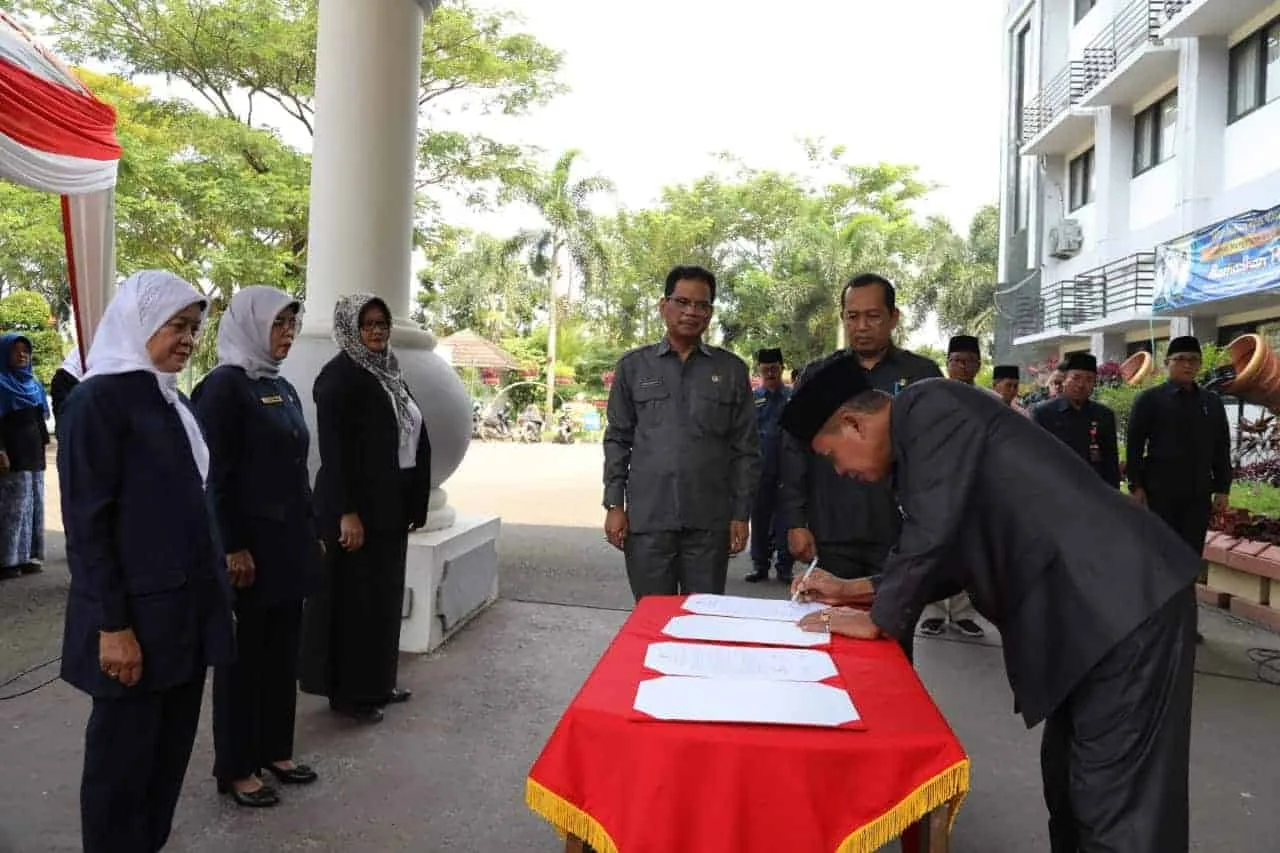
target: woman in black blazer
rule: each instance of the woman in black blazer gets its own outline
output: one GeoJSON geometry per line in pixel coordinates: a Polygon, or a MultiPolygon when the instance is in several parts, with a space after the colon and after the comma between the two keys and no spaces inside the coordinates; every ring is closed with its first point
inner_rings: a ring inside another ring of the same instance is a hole
{"type": "Polygon", "coordinates": [[[237,618],[237,661],[214,670],[214,773],[219,789],[241,806],[264,807],[278,804],[278,792],[259,777],[265,769],[281,784],[309,784],[318,778],[313,769],[293,762],[299,643],[303,602],[319,569],[320,547],[313,517],[308,467],[309,434],[296,389],[278,373],[291,348],[299,321],[300,303],[281,289],[252,285],[236,292],[221,320],[218,335],[218,365],[194,391],[193,400],[210,447],[212,461],[209,490],[226,553],[237,618]]]}
{"type": "Polygon", "coordinates": [[[50,384],[50,395],[56,430],[69,395],[82,380],[84,375],[84,369],[81,354],[77,344],[69,352],[61,365],[52,376],[50,384]]]}
{"type": "Polygon", "coordinates": [[[229,589],[223,554],[205,501],[210,455],[195,417],[177,388],[177,374],[189,359],[205,310],[205,299],[191,285],[169,272],[145,271],[127,278],[107,307],[89,353],[90,371],[67,401],[57,455],[71,582],[67,600],[61,678],[92,697],[80,790],[83,848],[86,853],[158,852],[166,844],[196,734],[207,667],[228,663],[235,654],[229,589]]]}
{"type": "Polygon", "coordinates": [[[430,487],[430,445],[420,410],[400,372],[399,363],[390,346],[391,315],[384,301],[366,293],[340,298],[334,310],[334,338],[341,351],[322,370],[314,386],[321,465],[315,483],[315,504],[327,553],[321,584],[307,604],[303,630],[302,690],[328,697],[333,711],[366,723],[381,721],[385,705],[406,701],[411,693],[396,686],[400,627],[405,580],[408,532],[425,525],[430,487]]]}

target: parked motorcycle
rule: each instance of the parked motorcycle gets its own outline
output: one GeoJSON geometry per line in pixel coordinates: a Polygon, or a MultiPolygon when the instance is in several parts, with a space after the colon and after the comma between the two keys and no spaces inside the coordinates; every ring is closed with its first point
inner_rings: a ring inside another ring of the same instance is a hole
{"type": "Polygon", "coordinates": [[[554,443],[569,444],[574,443],[575,426],[572,418],[568,413],[564,413],[559,418],[557,424],[556,431],[553,437],[554,443]]]}
{"type": "Polygon", "coordinates": [[[542,434],[544,423],[541,411],[536,405],[532,404],[522,412],[517,421],[517,430],[521,441],[525,443],[540,443],[542,439],[542,434]]]}
{"type": "Polygon", "coordinates": [[[492,406],[486,411],[480,409],[477,403],[473,408],[473,437],[480,440],[511,440],[513,436],[510,422],[505,405],[492,406]]]}

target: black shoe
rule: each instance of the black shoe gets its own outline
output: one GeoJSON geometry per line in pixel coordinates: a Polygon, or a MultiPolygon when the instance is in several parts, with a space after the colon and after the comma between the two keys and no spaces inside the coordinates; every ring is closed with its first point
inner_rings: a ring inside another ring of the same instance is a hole
{"type": "Polygon", "coordinates": [[[304,785],[313,783],[318,780],[318,775],[313,769],[306,765],[298,764],[291,768],[281,768],[271,764],[267,764],[264,769],[273,775],[278,782],[288,785],[304,785]]]}
{"type": "Polygon", "coordinates": [[[745,581],[749,583],[756,583],[768,580],[769,576],[769,572],[767,568],[763,569],[757,568],[745,577],[745,581]]]}
{"type": "Polygon", "coordinates": [[[43,568],[42,564],[37,562],[30,562],[22,564],[18,567],[19,571],[22,575],[30,575],[42,572],[43,568]]]}
{"type": "Polygon", "coordinates": [[[406,689],[394,688],[386,699],[386,704],[399,704],[407,702],[411,699],[413,694],[411,690],[406,689]]]}
{"type": "Polygon", "coordinates": [[[374,706],[362,706],[360,707],[330,707],[333,712],[358,722],[370,724],[382,722],[385,714],[381,708],[374,706]]]}
{"type": "Polygon", "coordinates": [[[963,635],[970,638],[976,639],[985,637],[985,633],[982,627],[973,620],[969,619],[959,619],[953,623],[959,632],[963,635]]]}
{"type": "Polygon", "coordinates": [[[790,585],[793,580],[793,575],[791,570],[777,570],[777,578],[779,582],[790,585]]]}
{"type": "Polygon", "coordinates": [[[944,620],[937,618],[930,618],[922,621],[919,625],[919,630],[922,635],[927,636],[938,636],[942,634],[944,629],[944,620]]]}
{"type": "Polygon", "coordinates": [[[273,807],[279,804],[280,800],[278,795],[273,788],[264,784],[257,790],[249,792],[242,792],[235,789],[229,782],[217,781],[217,789],[219,794],[229,795],[238,806],[253,808],[262,808],[273,807]]]}
{"type": "Polygon", "coordinates": [[[1205,637],[1201,633],[1197,631],[1196,634],[1196,644],[1203,644],[1205,641],[1205,637]]]}

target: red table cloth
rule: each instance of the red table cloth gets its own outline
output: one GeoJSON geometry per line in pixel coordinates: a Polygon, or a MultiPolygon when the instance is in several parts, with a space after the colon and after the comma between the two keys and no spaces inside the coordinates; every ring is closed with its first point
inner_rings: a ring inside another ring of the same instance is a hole
{"type": "Polygon", "coordinates": [[[862,729],[672,722],[642,719],[633,706],[639,681],[659,676],[642,665],[651,642],[680,641],[660,633],[669,619],[682,613],[683,596],[642,598],[567,709],[527,777],[526,800],[530,808],[560,830],[582,839],[601,853],[875,853],[936,808],[949,804],[952,820],[969,788],[970,763],[963,749],[896,643],[833,637],[829,652],[864,724],[862,729]]]}

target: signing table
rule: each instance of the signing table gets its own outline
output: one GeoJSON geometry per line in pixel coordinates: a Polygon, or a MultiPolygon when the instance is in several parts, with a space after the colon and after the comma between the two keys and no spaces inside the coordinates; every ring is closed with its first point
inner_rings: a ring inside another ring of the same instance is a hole
{"type": "Polygon", "coordinates": [[[569,706],[531,770],[525,787],[528,806],[569,837],[569,850],[582,849],[583,842],[600,853],[874,853],[919,823],[933,834],[929,850],[945,850],[950,825],[969,787],[969,759],[897,644],[832,637],[828,650],[838,674],[825,682],[846,688],[860,718],[855,724],[831,727],[660,721],[634,709],[639,684],[660,676],[644,666],[649,645],[673,640],[662,631],[671,619],[685,614],[682,597],[647,597],[640,601],[569,706]]]}

